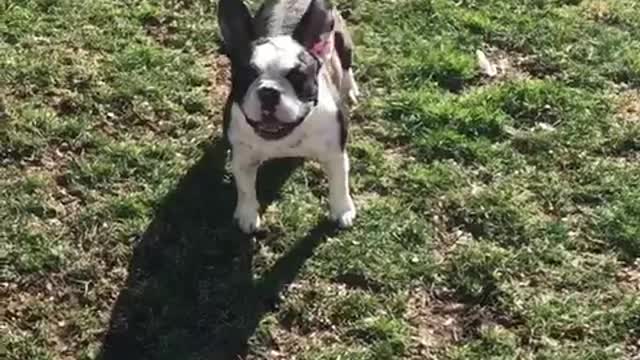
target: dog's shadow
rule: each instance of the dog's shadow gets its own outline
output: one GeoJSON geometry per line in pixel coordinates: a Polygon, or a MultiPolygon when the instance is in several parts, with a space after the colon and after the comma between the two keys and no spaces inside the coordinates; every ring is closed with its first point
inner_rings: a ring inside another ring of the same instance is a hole
{"type": "MultiPolygon", "coordinates": [[[[135,247],[129,268],[128,278],[113,307],[109,326],[98,359],[243,359],[248,353],[248,341],[264,314],[272,309],[283,286],[293,281],[302,266],[318,244],[336,228],[328,222],[319,224],[300,240],[268,271],[259,279],[255,280],[252,271],[253,240],[235,228],[232,218],[236,198],[233,180],[225,170],[226,146],[222,140],[217,140],[213,145],[164,200],[155,217],[135,247]]],[[[301,162],[297,160],[287,159],[265,165],[260,171],[258,179],[258,193],[263,205],[276,199],[280,189],[293,171],[301,162]]]]}

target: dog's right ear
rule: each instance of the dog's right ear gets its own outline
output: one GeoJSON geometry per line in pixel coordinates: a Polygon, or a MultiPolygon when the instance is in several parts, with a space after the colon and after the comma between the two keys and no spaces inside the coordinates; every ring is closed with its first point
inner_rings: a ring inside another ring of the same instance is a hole
{"type": "Polygon", "coordinates": [[[249,59],[251,50],[251,43],[255,38],[255,32],[252,23],[252,17],[248,9],[242,0],[220,0],[218,8],[218,22],[222,39],[226,53],[231,58],[232,62],[245,61],[249,59]]]}

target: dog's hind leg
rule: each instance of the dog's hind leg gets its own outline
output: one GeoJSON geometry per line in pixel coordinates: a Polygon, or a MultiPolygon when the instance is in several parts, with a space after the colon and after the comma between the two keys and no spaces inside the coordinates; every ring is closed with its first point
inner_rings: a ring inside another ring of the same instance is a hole
{"type": "Polygon", "coordinates": [[[353,42],[346,26],[346,23],[340,14],[334,9],[335,26],[334,24],[334,45],[341,67],[342,78],[340,84],[340,92],[343,97],[348,96],[353,103],[356,103],[360,94],[358,86],[355,80],[352,67],[353,63],[353,59],[354,47],[353,42]]]}

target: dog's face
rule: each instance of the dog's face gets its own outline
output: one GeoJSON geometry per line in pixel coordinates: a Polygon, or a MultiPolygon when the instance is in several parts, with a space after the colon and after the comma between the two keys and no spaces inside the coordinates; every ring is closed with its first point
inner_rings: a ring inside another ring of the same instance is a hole
{"type": "Polygon", "coordinates": [[[290,37],[281,36],[256,40],[252,46],[252,51],[249,61],[238,69],[237,75],[245,91],[239,91],[236,98],[247,120],[260,136],[266,139],[277,139],[285,136],[304,120],[317,103],[318,93],[318,75],[321,64],[318,59],[290,37]]]}
{"type": "MultiPolygon", "coordinates": [[[[243,112],[247,121],[262,138],[272,140],[283,138],[293,131],[307,116],[318,102],[318,78],[322,63],[319,57],[313,52],[314,38],[319,38],[324,28],[313,25],[316,19],[309,19],[306,12],[302,20],[308,22],[296,25],[299,36],[281,35],[272,36],[268,33],[258,34],[248,10],[240,0],[220,0],[219,21],[226,49],[232,63],[232,96],[243,112]]],[[[324,15],[323,22],[328,20],[324,15]]]]}

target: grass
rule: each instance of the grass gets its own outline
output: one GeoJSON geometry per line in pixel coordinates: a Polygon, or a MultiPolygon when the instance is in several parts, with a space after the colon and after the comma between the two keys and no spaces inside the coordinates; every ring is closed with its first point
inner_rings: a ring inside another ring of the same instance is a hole
{"type": "Polygon", "coordinates": [[[640,353],[640,91],[640,6],[635,0],[463,0],[338,1],[351,25],[357,45],[356,75],[366,96],[353,111],[351,140],[352,186],[360,212],[355,229],[339,232],[325,222],[327,182],[317,164],[282,161],[266,166],[260,177],[266,231],[256,241],[245,238],[230,224],[235,195],[220,137],[222,106],[228,87],[228,62],[218,53],[215,6],[207,1],[129,1],[24,0],[0,2],[0,324],[0,355],[7,359],[204,359],[501,359],[635,359],[640,353]],[[481,49],[502,68],[497,78],[484,77],[476,67],[475,50],[481,49]]]}

